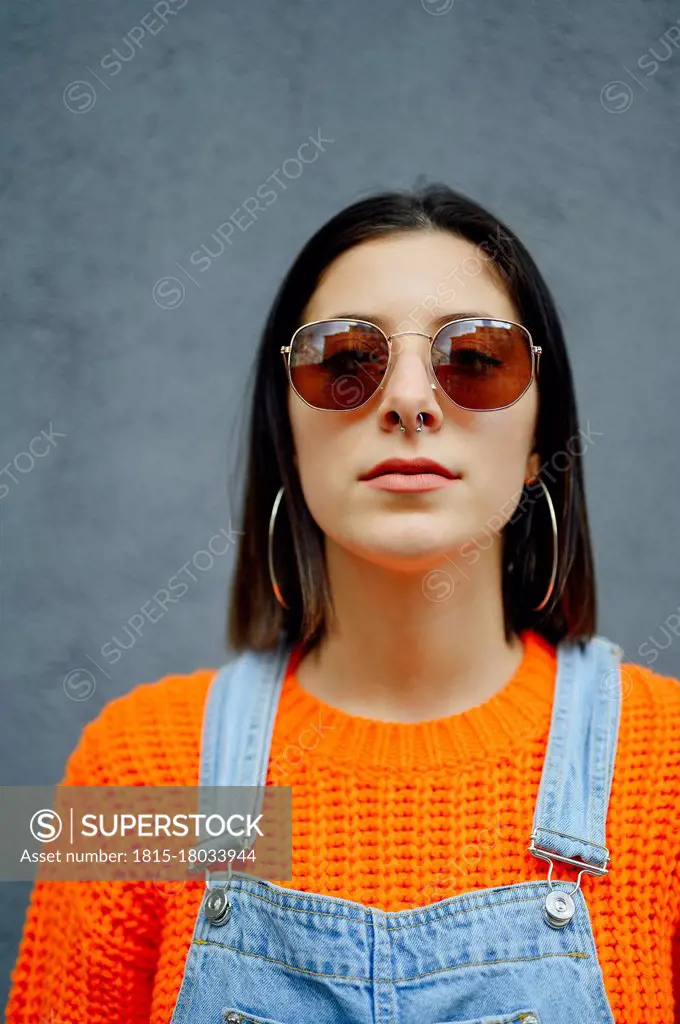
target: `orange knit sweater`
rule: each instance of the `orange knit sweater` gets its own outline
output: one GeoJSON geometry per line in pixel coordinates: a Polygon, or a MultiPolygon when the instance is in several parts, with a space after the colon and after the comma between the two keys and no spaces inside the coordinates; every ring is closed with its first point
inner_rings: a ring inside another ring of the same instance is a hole
{"type": "MultiPolygon", "coordinates": [[[[459,714],[429,722],[393,723],[351,716],[319,701],[302,689],[294,673],[297,648],[284,681],[273,738],[267,783],[293,786],[293,877],[280,884],[358,901],[388,910],[419,906],[468,890],[546,878],[547,867],[527,851],[549,727],[556,666],[555,649],[535,632],[524,632],[524,659],[514,676],[490,699],[459,714]],[[426,834],[415,842],[423,815],[432,823],[426,834]],[[317,744],[309,743],[309,725],[316,725],[317,744]],[[297,741],[307,728],[304,747],[297,741]]],[[[678,961],[679,885],[680,683],[643,667],[624,663],[621,723],[607,827],[607,841],[612,857],[608,876],[582,878],[607,992],[617,1024],[672,1024],[678,961]]],[[[34,885],[13,976],[7,1024],[167,1024],[172,1014],[205,882],[66,882],[37,880],[34,885]]],[[[197,786],[203,705],[214,670],[205,668],[140,685],[108,703],[85,729],[65,768],[64,784],[197,786]]],[[[558,869],[555,877],[572,877],[571,869],[558,869]]]]}

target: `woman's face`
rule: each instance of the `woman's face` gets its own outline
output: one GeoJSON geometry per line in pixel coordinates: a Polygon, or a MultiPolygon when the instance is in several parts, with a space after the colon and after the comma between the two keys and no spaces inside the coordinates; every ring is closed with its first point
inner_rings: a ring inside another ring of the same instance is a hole
{"type": "MultiPolygon", "coordinates": [[[[362,408],[344,413],[311,409],[289,388],[288,405],[301,487],[312,517],[329,539],[355,555],[392,570],[415,571],[428,569],[478,536],[482,547],[489,548],[489,534],[498,543],[500,530],[517,506],[524,481],[538,472],[538,455],[531,456],[537,409],[536,381],[514,405],[500,411],[478,412],[459,409],[438,387],[433,391],[428,366],[430,344],[419,334],[406,334],[393,340],[392,362],[386,383],[362,408]],[[416,492],[395,492],[373,488],[360,478],[377,463],[390,458],[428,457],[442,464],[461,477],[440,489],[416,492]],[[423,429],[415,433],[418,412],[423,412],[423,429]],[[402,433],[396,413],[408,429],[402,433]]],[[[342,254],[326,271],[302,315],[300,323],[349,315],[373,321],[389,335],[401,330],[434,334],[432,322],[447,313],[453,318],[462,313],[519,321],[518,311],[473,244],[446,233],[422,231],[369,240],[342,254]]]]}

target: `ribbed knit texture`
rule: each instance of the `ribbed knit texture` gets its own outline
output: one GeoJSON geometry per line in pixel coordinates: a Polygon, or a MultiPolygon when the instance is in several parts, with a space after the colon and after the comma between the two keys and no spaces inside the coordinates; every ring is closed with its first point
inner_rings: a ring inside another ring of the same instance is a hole
{"type": "MultiPolygon", "coordinates": [[[[469,890],[546,878],[547,866],[527,851],[550,722],[556,667],[555,649],[537,634],[526,631],[523,661],[515,674],[491,699],[462,713],[425,723],[390,723],[352,716],[320,702],[302,689],[294,673],[299,648],[291,660],[279,703],[267,783],[293,786],[293,878],[279,881],[293,888],[336,896],[389,910],[421,906],[469,890]]],[[[609,876],[582,878],[606,988],[617,1024],[670,1024],[674,1021],[673,960],[678,971],[680,752],[680,683],[639,666],[624,663],[621,726],[607,826],[607,841],[612,857],[609,876]]],[[[7,1010],[8,1024],[168,1024],[175,1004],[205,882],[38,882],[33,887],[7,1010]]],[[[197,785],[203,705],[215,669],[200,670],[143,684],[109,703],[85,729],[66,766],[64,783],[99,785],[197,785]]],[[[557,867],[556,877],[575,878],[573,871],[557,867]]]]}

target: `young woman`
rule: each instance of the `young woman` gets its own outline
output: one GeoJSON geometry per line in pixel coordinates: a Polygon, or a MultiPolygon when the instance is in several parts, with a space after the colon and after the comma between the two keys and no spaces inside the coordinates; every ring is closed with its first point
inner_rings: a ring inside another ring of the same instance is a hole
{"type": "Polygon", "coordinates": [[[577,419],[571,372],[554,300],[530,255],[512,231],[474,201],[438,185],[364,199],[337,214],[311,238],[292,265],[270,311],[257,357],[245,499],[227,638],[236,655],[222,667],[147,682],[109,703],[85,730],[65,769],[66,784],[292,786],[292,878],[268,881],[242,871],[185,883],[36,881],[16,965],[7,1020],[66,1022],[385,1024],[538,1024],[669,1024],[674,1019],[679,917],[680,686],[677,681],[623,660],[621,647],[596,632],[595,583],[581,460],[600,435],[577,419]]]}

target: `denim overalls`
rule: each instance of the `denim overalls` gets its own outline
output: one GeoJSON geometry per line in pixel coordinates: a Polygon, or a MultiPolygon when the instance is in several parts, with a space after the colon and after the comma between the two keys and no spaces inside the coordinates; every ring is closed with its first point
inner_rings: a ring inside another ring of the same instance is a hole
{"type": "MultiPolygon", "coordinates": [[[[545,866],[536,879],[456,895],[416,909],[389,912],[357,902],[292,889],[234,871],[225,883],[207,882],[171,1024],[489,1024],[611,1024],[614,1019],[607,1000],[584,895],[567,869],[568,881],[551,879],[553,862],[586,866],[590,874],[604,874],[609,855],[605,845],[605,827],[619,728],[621,647],[598,635],[581,650],[574,642],[557,645],[557,670],[550,731],[531,831],[527,822],[526,843],[545,866]]],[[[203,722],[200,785],[265,786],[276,710],[291,650],[282,640],[275,652],[243,652],[216,673],[208,693],[203,722]]]]}

